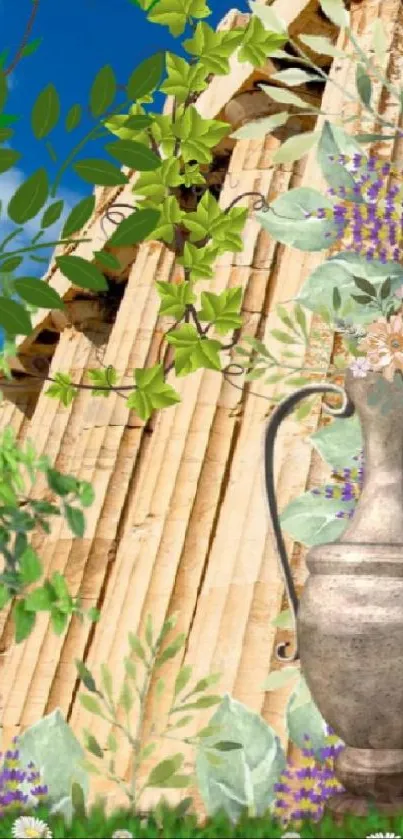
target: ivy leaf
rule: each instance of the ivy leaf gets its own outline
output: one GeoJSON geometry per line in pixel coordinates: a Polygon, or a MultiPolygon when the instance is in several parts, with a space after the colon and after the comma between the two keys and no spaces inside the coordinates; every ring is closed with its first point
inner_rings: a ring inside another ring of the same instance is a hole
{"type": "Polygon", "coordinates": [[[32,326],[30,316],[24,307],[13,300],[0,296],[0,325],[8,335],[12,336],[21,335],[30,335],[32,331],[32,326]]]}
{"type": "Polygon", "coordinates": [[[161,162],[160,168],[156,171],[141,172],[135,183],[134,192],[136,196],[139,195],[143,196],[155,205],[159,210],[161,203],[166,199],[167,188],[172,187],[177,187],[185,180],[180,172],[180,164],[177,158],[171,157],[161,162]]]}
{"type": "Polygon", "coordinates": [[[51,132],[58,122],[60,115],[60,102],[58,92],[53,84],[49,84],[41,91],[34,104],[31,115],[31,123],[34,136],[38,139],[43,139],[51,132]]]}
{"type": "Polygon", "coordinates": [[[165,51],[160,51],[145,60],[134,70],[129,79],[127,86],[127,91],[128,97],[132,100],[139,100],[151,93],[157,88],[165,68],[165,51]]]}
{"type": "Polygon", "coordinates": [[[15,290],[21,298],[30,304],[41,308],[56,309],[64,309],[64,302],[57,292],[43,280],[31,277],[22,277],[16,279],[13,284],[15,290]]]}
{"type": "Polygon", "coordinates": [[[372,95],[372,83],[370,78],[366,71],[365,66],[361,64],[357,64],[356,71],[356,85],[359,96],[364,105],[369,106],[371,101],[372,95]]]}
{"type": "Polygon", "coordinates": [[[241,47],[238,54],[238,60],[241,62],[249,62],[256,67],[262,67],[265,63],[267,58],[271,53],[285,45],[287,40],[286,36],[275,32],[271,32],[266,30],[261,21],[257,16],[252,16],[247,27],[244,31],[241,47]]]}
{"type": "Polygon", "coordinates": [[[111,392],[111,388],[117,383],[117,371],[112,367],[108,367],[105,369],[96,369],[88,371],[88,375],[92,383],[98,387],[104,386],[105,390],[95,390],[90,393],[95,397],[108,397],[111,392]]]}
{"type": "Polygon", "coordinates": [[[166,335],[166,341],[175,347],[175,371],[178,376],[182,376],[187,375],[201,368],[217,370],[221,370],[221,363],[219,355],[221,348],[220,342],[212,339],[202,338],[198,333],[194,326],[186,324],[181,327],[166,335]]]}
{"type": "Polygon", "coordinates": [[[175,196],[170,195],[162,203],[158,221],[152,232],[152,239],[161,240],[169,244],[173,242],[175,224],[181,223],[185,215],[180,208],[179,204],[175,196]]]}
{"type": "Polygon", "coordinates": [[[35,624],[36,618],[36,613],[26,610],[24,600],[20,600],[13,606],[13,617],[15,624],[16,631],[15,638],[17,644],[25,640],[30,634],[35,624]]]}
{"type": "Polygon", "coordinates": [[[88,289],[94,291],[103,291],[108,288],[106,280],[103,274],[91,263],[84,258],[72,255],[56,257],[56,264],[71,283],[81,288],[88,289]]]}
{"type": "Polygon", "coordinates": [[[8,204],[7,210],[9,218],[17,224],[24,224],[28,221],[36,216],[47,200],[49,192],[48,178],[46,169],[40,168],[24,181],[14,194],[8,204]]]}
{"type": "Polygon", "coordinates": [[[204,0],[159,0],[148,14],[148,18],[151,22],[166,26],[174,37],[180,36],[184,31],[189,18],[200,19],[207,17],[212,13],[204,0]]]}
{"type": "Polygon", "coordinates": [[[61,238],[69,238],[72,234],[81,230],[86,223],[91,217],[95,208],[96,200],[94,194],[79,201],[69,214],[62,229],[61,238]]]}
{"type": "Polygon", "coordinates": [[[190,242],[203,240],[207,235],[212,238],[215,246],[228,250],[242,250],[243,246],[240,234],[242,230],[248,213],[247,209],[234,208],[226,214],[221,210],[218,203],[208,190],[206,191],[198,205],[197,210],[183,215],[183,224],[191,231],[190,242]]]}
{"type": "Polygon", "coordinates": [[[216,31],[206,23],[200,21],[196,27],[192,38],[184,41],[182,45],[185,50],[199,59],[195,66],[201,68],[204,77],[211,73],[218,75],[224,75],[230,72],[229,58],[237,47],[242,43],[245,31],[244,29],[237,29],[221,32],[216,31]]]}
{"type": "Polygon", "coordinates": [[[202,117],[192,104],[185,111],[179,114],[174,124],[171,126],[174,136],[181,140],[181,154],[185,163],[194,160],[201,164],[208,164],[212,159],[212,148],[218,144],[228,133],[228,123],[216,120],[209,120],[202,117]]]}
{"type": "Polygon", "coordinates": [[[124,184],[128,182],[128,177],[119,169],[109,162],[100,159],[92,158],[88,158],[79,161],[72,166],[75,172],[85,181],[89,183],[104,186],[112,186],[124,184]]]}
{"type": "Polygon", "coordinates": [[[105,65],[97,73],[91,88],[90,95],[90,109],[93,116],[97,117],[105,112],[115,99],[117,88],[116,78],[113,68],[109,65],[105,65]]]}
{"type": "Polygon", "coordinates": [[[316,130],[315,132],[306,132],[303,134],[288,138],[273,155],[272,158],[273,162],[277,164],[288,162],[293,162],[298,160],[311,150],[316,145],[322,133],[316,130]]]}
{"type": "Polygon", "coordinates": [[[242,301],[242,287],[237,287],[226,290],[220,294],[216,294],[211,292],[202,292],[201,297],[202,309],[197,313],[201,321],[207,321],[214,325],[219,334],[226,334],[229,330],[239,328],[242,324],[242,319],[240,315],[240,309],[242,301]]]}
{"type": "Polygon", "coordinates": [[[196,297],[189,282],[183,282],[176,284],[163,281],[158,281],[156,285],[161,298],[161,304],[159,314],[165,316],[171,316],[179,320],[184,316],[187,304],[195,303],[196,297]]]}
{"type": "Polygon", "coordinates": [[[213,265],[217,257],[219,249],[210,243],[202,248],[198,247],[186,241],[184,248],[183,256],[177,259],[177,262],[185,267],[190,273],[190,280],[211,279],[213,276],[213,265]]]}
{"type": "Polygon", "coordinates": [[[153,233],[153,238],[158,238],[154,230],[160,221],[160,212],[154,209],[145,209],[143,210],[137,210],[121,222],[108,241],[108,245],[115,247],[135,245],[144,240],[153,233]]]}
{"type": "Polygon", "coordinates": [[[67,374],[57,373],[53,376],[55,380],[45,392],[49,397],[59,399],[65,407],[69,406],[74,398],[78,394],[78,390],[72,385],[71,377],[67,374]]]}
{"type": "Polygon", "coordinates": [[[119,140],[105,146],[106,150],[120,162],[130,168],[140,172],[158,169],[161,165],[161,159],[156,153],[143,144],[130,140],[119,140]]]}
{"type": "Polygon", "coordinates": [[[137,368],[134,372],[136,387],[136,391],[130,395],[126,403],[130,409],[134,409],[142,420],[146,421],[151,415],[153,411],[173,405],[180,402],[180,397],[174,388],[164,382],[162,364],[158,364],[153,367],[143,370],[137,368]]]}
{"type": "Polygon", "coordinates": [[[167,56],[167,78],[160,87],[160,91],[165,94],[175,96],[178,103],[185,102],[191,93],[203,91],[207,86],[205,69],[199,63],[191,65],[182,58],[168,51],[167,56]]]}

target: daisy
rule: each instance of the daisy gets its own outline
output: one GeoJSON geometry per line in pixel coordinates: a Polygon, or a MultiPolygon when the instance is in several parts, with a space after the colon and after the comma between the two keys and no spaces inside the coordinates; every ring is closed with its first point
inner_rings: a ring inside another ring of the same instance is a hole
{"type": "Polygon", "coordinates": [[[52,834],[47,824],[43,821],[34,817],[26,816],[22,816],[17,818],[12,827],[12,836],[16,839],[52,839],[52,834]]]}
{"type": "Polygon", "coordinates": [[[378,833],[368,835],[365,839],[401,839],[400,835],[393,833],[387,832],[389,833],[384,833],[376,832],[378,833]]]}
{"type": "Polygon", "coordinates": [[[374,371],[381,371],[387,380],[393,381],[394,373],[398,370],[403,371],[403,319],[401,314],[393,316],[388,322],[384,316],[367,327],[367,335],[359,344],[360,349],[366,350],[368,362],[374,371]]]}
{"type": "Polygon", "coordinates": [[[354,378],[364,378],[370,370],[371,368],[370,364],[367,358],[363,357],[356,358],[351,364],[349,368],[353,374],[354,378]]]}

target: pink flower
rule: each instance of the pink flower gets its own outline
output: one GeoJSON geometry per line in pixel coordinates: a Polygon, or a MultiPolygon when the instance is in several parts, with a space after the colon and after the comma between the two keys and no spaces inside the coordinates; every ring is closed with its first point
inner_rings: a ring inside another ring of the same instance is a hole
{"type": "Polygon", "coordinates": [[[403,299],[403,285],[402,285],[394,292],[395,296],[399,298],[399,299],[403,299]]]}
{"type": "Polygon", "coordinates": [[[391,316],[389,321],[384,317],[379,318],[377,321],[367,327],[367,335],[359,344],[359,348],[367,351],[366,357],[371,367],[374,371],[381,371],[387,380],[393,381],[394,373],[398,370],[403,372],[403,319],[402,314],[391,316]]]}

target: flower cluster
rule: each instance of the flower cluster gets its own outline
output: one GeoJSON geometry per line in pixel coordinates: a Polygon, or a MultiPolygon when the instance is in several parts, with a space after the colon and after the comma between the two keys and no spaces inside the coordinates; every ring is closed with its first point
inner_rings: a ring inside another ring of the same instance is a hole
{"type": "MultiPolygon", "coordinates": [[[[41,784],[40,774],[31,762],[26,770],[21,767],[19,753],[17,746],[17,738],[13,739],[13,749],[6,751],[0,770],[0,818],[11,811],[25,809],[44,802],[48,795],[48,789],[46,785],[41,784]]],[[[0,759],[4,756],[0,752],[0,759]]]]}
{"type": "Polygon", "coordinates": [[[322,818],[326,800],[332,796],[344,792],[344,788],[340,785],[334,773],[334,759],[344,746],[338,738],[327,726],[326,741],[326,746],[320,750],[319,759],[316,757],[308,736],[304,737],[306,744],[302,751],[303,757],[300,765],[296,767],[290,762],[280,777],[280,781],[275,786],[276,798],[273,810],[274,817],[279,821],[282,828],[286,828],[291,822],[296,829],[302,827],[303,820],[308,819],[316,823],[322,818]]]}
{"type": "Polygon", "coordinates": [[[366,350],[366,360],[370,369],[377,371],[381,371],[386,379],[393,381],[395,372],[399,371],[403,374],[403,319],[402,314],[396,314],[391,317],[389,322],[386,317],[382,317],[368,326],[366,336],[359,343],[359,350],[366,350]]]}
{"type": "MultiPolygon", "coordinates": [[[[364,480],[363,459],[363,450],[358,455],[353,458],[357,463],[357,467],[345,468],[341,471],[334,470],[331,474],[331,478],[336,482],[331,484],[327,484],[321,487],[315,488],[310,491],[312,495],[321,496],[327,499],[337,499],[343,502],[349,502],[353,501],[357,502],[361,494],[364,480]]],[[[336,518],[351,518],[354,513],[354,508],[347,510],[342,509],[336,513],[336,518]]]]}
{"type": "Polygon", "coordinates": [[[342,166],[354,176],[355,185],[351,188],[341,186],[336,189],[329,189],[329,194],[341,198],[341,202],[334,205],[332,209],[322,208],[312,213],[306,213],[306,217],[326,218],[335,222],[339,232],[339,240],[343,239],[345,249],[361,254],[368,260],[380,260],[383,264],[391,260],[396,262],[403,258],[403,188],[396,186],[389,186],[386,179],[391,175],[399,175],[398,169],[392,164],[374,156],[367,158],[359,153],[350,157],[346,155],[328,156],[331,161],[342,166]],[[355,203],[353,198],[361,198],[363,203],[355,203]]]}

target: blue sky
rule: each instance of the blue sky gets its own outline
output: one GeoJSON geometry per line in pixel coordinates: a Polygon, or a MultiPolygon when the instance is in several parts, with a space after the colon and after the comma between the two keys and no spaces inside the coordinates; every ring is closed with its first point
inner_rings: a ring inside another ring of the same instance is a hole
{"type": "MultiPolygon", "coordinates": [[[[56,171],[43,141],[36,140],[31,132],[30,115],[32,106],[38,94],[50,82],[56,86],[61,100],[63,118],[73,103],[79,103],[86,108],[90,88],[97,71],[106,64],[111,64],[116,74],[119,84],[124,84],[134,69],[148,56],[162,48],[180,52],[180,40],[172,37],[166,27],[148,22],[144,13],[128,0],[41,0],[31,39],[42,37],[42,42],[37,52],[21,61],[11,77],[11,88],[5,112],[20,115],[10,145],[23,155],[16,167],[0,176],[1,197],[5,205],[20,182],[40,166],[45,166],[50,176],[56,171]]],[[[0,0],[0,26],[1,36],[0,51],[9,48],[9,59],[14,55],[30,13],[32,0],[0,0]]],[[[61,163],[74,145],[94,125],[89,115],[76,130],[69,134],[64,130],[64,118],[50,137],[61,163]]],[[[65,174],[60,195],[70,207],[93,190],[70,169],[65,174]]],[[[214,27],[230,8],[236,7],[244,11],[250,11],[246,0],[211,0],[210,7],[213,13],[208,22],[214,27]]],[[[102,141],[96,141],[87,145],[77,157],[104,157],[113,161],[103,150],[102,141]]],[[[39,272],[34,263],[29,261],[30,274],[39,272]]],[[[52,235],[60,229],[60,222],[56,228],[51,228],[52,235]]],[[[7,223],[1,223],[0,238],[7,223]]]]}

